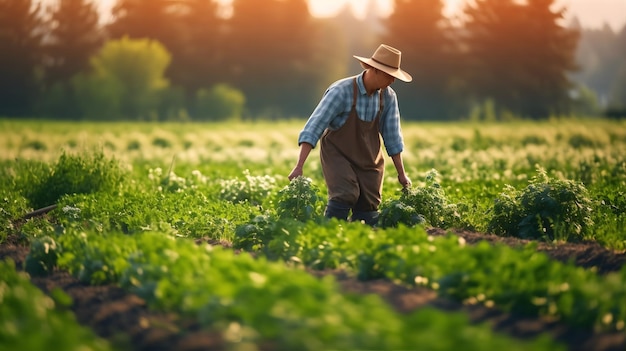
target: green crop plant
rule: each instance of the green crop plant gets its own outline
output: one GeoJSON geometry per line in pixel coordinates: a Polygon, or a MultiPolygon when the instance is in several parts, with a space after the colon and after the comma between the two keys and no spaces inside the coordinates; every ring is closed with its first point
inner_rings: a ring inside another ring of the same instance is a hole
{"type": "Polygon", "coordinates": [[[72,155],[64,152],[52,167],[49,173],[44,175],[30,186],[25,186],[24,192],[26,197],[34,208],[41,208],[54,204],[63,196],[69,194],[86,194],[101,191],[115,192],[123,178],[124,173],[117,161],[107,159],[101,150],[100,152],[84,153],[80,155],[72,155]]]}
{"type": "Polygon", "coordinates": [[[272,349],[307,350],[336,349],[412,349],[417,345],[424,349],[437,350],[458,349],[482,351],[495,349],[518,350],[561,350],[560,346],[546,337],[526,342],[515,341],[493,333],[487,325],[470,325],[464,316],[430,309],[416,311],[407,316],[396,313],[376,295],[341,295],[338,285],[331,276],[319,279],[300,269],[290,268],[279,262],[270,262],[263,258],[207,245],[198,245],[191,240],[179,239],[157,232],[128,235],[110,232],[105,237],[100,233],[70,230],[58,237],[63,251],[58,261],[59,268],[68,270],[75,275],[83,275],[81,280],[99,283],[104,281],[117,284],[143,298],[151,309],[178,313],[198,319],[202,326],[222,333],[228,348],[272,346],[272,349]],[[76,267],[94,267],[99,265],[101,270],[81,271],[76,267]],[[454,338],[445,337],[451,330],[457,331],[454,338]]]}
{"type": "Polygon", "coordinates": [[[590,270],[552,260],[544,253],[537,252],[536,241],[522,248],[512,248],[501,244],[497,245],[481,242],[475,245],[467,245],[464,239],[453,235],[436,237],[428,235],[424,228],[400,225],[396,228],[374,230],[362,224],[332,220],[321,224],[310,222],[299,228],[289,228],[283,231],[274,227],[273,232],[274,236],[268,245],[272,248],[272,257],[279,257],[288,262],[297,262],[314,269],[332,269],[341,268],[355,273],[362,279],[375,279],[384,277],[397,282],[414,285],[422,285],[436,290],[438,294],[469,303],[480,303],[530,315],[549,315],[559,318],[565,323],[588,327],[595,326],[602,329],[624,330],[624,323],[626,319],[626,305],[621,303],[626,297],[626,289],[623,282],[626,277],[626,268],[603,277],[590,270]]]}
{"type": "Polygon", "coordinates": [[[290,183],[278,192],[276,200],[276,211],[279,218],[287,218],[305,222],[309,220],[319,220],[323,213],[324,205],[324,200],[319,194],[319,189],[315,186],[310,178],[302,177],[298,177],[290,182],[290,183]]]}
{"type": "Polygon", "coordinates": [[[426,221],[423,215],[419,214],[416,209],[411,206],[406,204],[400,200],[394,199],[395,200],[386,201],[381,204],[379,221],[378,225],[383,228],[396,227],[401,224],[411,227],[416,225],[425,224],[426,221]]]}
{"type": "Polygon", "coordinates": [[[28,201],[15,190],[0,189],[0,243],[2,243],[6,238],[8,234],[13,232],[16,230],[15,219],[26,214],[29,210],[28,201]]]}
{"type": "Polygon", "coordinates": [[[264,176],[255,176],[251,175],[249,170],[245,170],[244,173],[245,180],[233,179],[225,179],[220,182],[222,189],[220,193],[220,198],[235,203],[240,203],[247,202],[253,205],[261,205],[270,194],[276,187],[276,183],[274,178],[266,175],[264,176]]]}
{"type": "Polygon", "coordinates": [[[579,241],[590,237],[593,224],[592,214],[594,205],[592,200],[583,184],[575,181],[550,178],[544,169],[540,168],[524,190],[518,191],[512,187],[508,187],[496,198],[492,211],[492,218],[487,229],[497,234],[532,239],[579,241]]]}
{"type": "Polygon", "coordinates": [[[423,218],[427,224],[433,226],[447,228],[452,226],[460,222],[459,215],[456,210],[456,205],[449,204],[444,189],[440,186],[439,173],[434,169],[430,169],[426,174],[423,186],[414,186],[410,188],[403,188],[399,200],[403,205],[399,205],[398,202],[389,202],[382,205],[382,224],[385,226],[394,226],[400,223],[407,225],[413,225],[424,222],[423,218]]]}
{"type": "Polygon", "coordinates": [[[48,350],[52,348],[60,350],[78,350],[107,351],[112,349],[107,342],[95,336],[92,331],[79,325],[73,315],[66,309],[71,303],[71,299],[60,290],[53,290],[51,294],[53,298],[44,294],[40,289],[31,283],[30,279],[26,273],[16,271],[15,264],[12,260],[0,261],[0,310],[0,350],[48,350]]]}
{"type": "Polygon", "coordinates": [[[24,265],[25,270],[32,276],[43,276],[51,274],[53,269],[57,263],[58,254],[56,241],[51,236],[45,236],[34,240],[31,244],[30,251],[26,258],[24,265]]]}

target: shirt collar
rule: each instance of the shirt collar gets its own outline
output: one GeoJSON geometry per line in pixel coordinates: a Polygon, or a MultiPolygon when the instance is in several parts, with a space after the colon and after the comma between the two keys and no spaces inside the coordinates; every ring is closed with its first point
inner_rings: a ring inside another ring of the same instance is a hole
{"type": "Polygon", "coordinates": [[[363,79],[365,72],[364,70],[362,73],[357,76],[357,86],[361,95],[367,95],[367,91],[365,87],[363,79]]]}
{"type": "MultiPolygon", "coordinates": [[[[364,79],[365,70],[362,73],[357,76],[357,84],[359,91],[360,94],[363,95],[367,95],[367,91],[365,87],[363,79],[364,79]]],[[[377,92],[381,93],[381,89],[376,89],[372,95],[377,92]]]]}

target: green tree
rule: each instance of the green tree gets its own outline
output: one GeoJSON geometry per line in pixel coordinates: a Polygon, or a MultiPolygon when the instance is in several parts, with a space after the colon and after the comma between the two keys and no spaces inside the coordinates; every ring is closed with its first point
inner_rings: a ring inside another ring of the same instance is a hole
{"type": "Polygon", "coordinates": [[[90,59],[101,46],[103,42],[98,22],[98,13],[94,3],[87,0],[60,0],[50,12],[50,29],[46,51],[46,78],[51,83],[67,81],[76,74],[88,68],[90,59]]]}
{"type": "Polygon", "coordinates": [[[312,101],[320,97],[313,80],[311,60],[314,55],[312,38],[317,35],[306,2],[302,0],[283,1],[279,0],[233,0],[233,16],[228,21],[226,68],[230,78],[229,83],[243,91],[247,100],[247,105],[254,115],[264,114],[274,116],[280,116],[292,114],[301,114],[314,106],[312,101]]]}
{"type": "Polygon", "coordinates": [[[402,51],[402,67],[413,75],[414,80],[410,83],[394,85],[402,105],[402,116],[409,119],[449,119],[454,117],[458,108],[454,103],[453,88],[454,84],[458,79],[462,62],[456,58],[449,23],[443,15],[443,0],[396,0],[394,12],[386,21],[388,32],[382,41],[397,48],[402,51]]]}
{"type": "Polygon", "coordinates": [[[31,0],[0,0],[0,115],[19,116],[31,114],[33,104],[38,92],[38,81],[36,77],[36,68],[41,65],[42,53],[42,21],[40,17],[40,4],[34,5],[31,0]]]}
{"type": "Polygon", "coordinates": [[[46,98],[45,109],[47,113],[53,112],[55,116],[68,116],[74,118],[78,117],[79,111],[75,93],[72,88],[71,78],[88,68],[90,58],[102,44],[102,37],[98,22],[98,13],[93,3],[85,0],[60,0],[50,11],[49,25],[50,29],[48,40],[45,46],[46,58],[45,74],[47,90],[45,94],[46,98]]]}
{"type": "Polygon", "coordinates": [[[613,79],[611,86],[609,100],[609,108],[621,114],[621,117],[626,117],[626,25],[624,27],[615,39],[614,50],[614,62],[616,62],[616,68],[614,72],[613,79]]]}
{"type": "MultiPolygon", "coordinates": [[[[80,73],[71,78],[71,87],[76,93],[76,107],[78,110],[78,119],[107,121],[105,120],[116,120],[121,118],[121,110],[122,90],[121,83],[111,76],[99,75],[92,73],[80,73]]],[[[53,91],[58,91],[58,88],[53,88],[53,91]]]]}
{"type": "Polygon", "coordinates": [[[112,9],[113,21],[106,27],[110,37],[114,39],[120,39],[127,36],[132,39],[151,39],[160,42],[172,56],[172,62],[166,73],[169,79],[175,83],[181,79],[178,60],[182,57],[181,53],[184,49],[184,33],[180,20],[181,14],[185,12],[187,0],[176,1],[166,0],[119,0],[112,9]]]}
{"type": "Polygon", "coordinates": [[[217,84],[209,90],[205,89],[198,90],[197,95],[197,102],[196,119],[201,120],[220,121],[229,120],[240,120],[242,115],[245,104],[245,97],[242,92],[225,84],[217,84]]]}
{"type": "Polygon", "coordinates": [[[572,29],[577,30],[581,33],[579,44],[577,49],[576,60],[582,68],[573,75],[573,79],[579,83],[589,87],[598,97],[599,102],[606,107],[610,93],[611,85],[614,77],[614,73],[617,69],[619,62],[615,60],[614,44],[617,37],[615,32],[607,25],[600,29],[584,29],[577,20],[572,26],[572,29]]]}
{"type": "Polygon", "coordinates": [[[493,98],[499,111],[509,111],[522,116],[534,118],[546,118],[552,113],[563,113],[568,111],[570,103],[568,92],[572,86],[567,74],[576,70],[575,59],[575,51],[578,39],[577,32],[564,28],[559,22],[565,9],[551,10],[555,7],[554,0],[532,0],[522,3],[512,0],[477,0],[474,4],[465,8],[467,37],[466,41],[468,58],[470,63],[469,86],[479,100],[493,98]]]}
{"type": "Polygon", "coordinates": [[[87,78],[78,80],[77,85],[83,85],[84,90],[92,92],[91,98],[98,100],[111,99],[111,104],[119,106],[119,115],[124,118],[137,119],[158,119],[159,98],[170,84],[164,76],[165,71],[171,59],[170,55],[164,47],[157,41],[146,39],[132,39],[125,37],[121,39],[107,42],[91,62],[93,72],[87,78]],[[96,84],[102,84],[103,90],[97,89],[96,84]]]}
{"type": "Polygon", "coordinates": [[[179,62],[179,80],[174,82],[182,86],[190,97],[194,96],[199,89],[211,87],[224,79],[224,73],[222,69],[224,52],[223,39],[220,30],[223,26],[223,19],[217,16],[218,6],[213,0],[189,0],[184,3],[187,9],[181,16],[181,20],[185,35],[184,47],[179,62]]]}

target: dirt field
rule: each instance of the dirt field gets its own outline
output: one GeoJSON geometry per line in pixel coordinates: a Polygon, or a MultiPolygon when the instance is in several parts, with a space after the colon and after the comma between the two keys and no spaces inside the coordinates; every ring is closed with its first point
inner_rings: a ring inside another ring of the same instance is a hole
{"type": "MultiPolygon", "coordinates": [[[[177,350],[181,351],[210,350],[220,350],[225,349],[219,334],[202,330],[196,321],[183,319],[176,315],[160,313],[149,310],[142,299],[113,285],[89,286],[80,283],[66,272],[57,271],[49,277],[32,279],[33,283],[47,293],[55,288],[62,288],[73,300],[72,310],[81,324],[91,327],[97,334],[123,349],[134,350],[177,350]]],[[[468,306],[438,297],[434,291],[423,288],[407,288],[385,280],[360,281],[346,272],[336,271],[316,271],[310,273],[319,276],[333,274],[346,292],[379,294],[396,309],[404,313],[427,306],[431,306],[448,311],[463,311],[475,322],[486,322],[491,324],[494,330],[522,339],[529,338],[546,331],[574,351],[626,351],[626,333],[598,333],[588,330],[581,330],[553,321],[541,318],[530,318],[501,312],[496,309],[476,305],[468,306]]],[[[571,260],[580,266],[588,268],[595,266],[599,275],[618,270],[626,263],[626,253],[611,252],[595,243],[565,244],[555,245],[542,243],[537,247],[554,259],[565,262],[571,260]]],[[[28,247],[23,246],[10,237],[0,248],[0,259],[12,258],[16,263],[20,269],[28,253],[28,247]]],[[[513,246],[523,245],[526,241],[458,230],[457,234],[471,244],[483,239],[489,242],[500,242],[513,246]]],[[[439,229],[429,229],[430,235],[443,235],[446,231],[439,229]]]]}

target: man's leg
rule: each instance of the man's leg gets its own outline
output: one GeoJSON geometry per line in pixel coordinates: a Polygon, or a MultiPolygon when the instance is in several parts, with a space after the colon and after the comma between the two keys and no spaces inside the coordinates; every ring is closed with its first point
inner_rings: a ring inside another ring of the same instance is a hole
{"type": "Polygon", "coordinates": [[[377,225],[379,217],[379,212],[377,211],[364,211],[354,210],[351,219],[353,221],[362,221],[366,222],[364,223],[373,227],[377,225]]]}
{"type": "Polygon", "coordinates": [[[343,220],[347,220],[351,208],[349,206],[333,200],[329,200],[324,214],[328,218],[337,218],[343,220]]]}
{"type": "Polygon", "coordinates": [[[358,180],[360,193],[353,209],[351,220],[354,221],[363,221],[368,225],[373,227],[377,225],[379,217],[378,208],[381,202],[382,184],[384,171],[372,170],[369,171],[361,171],[358,175],[358,180]]]}

